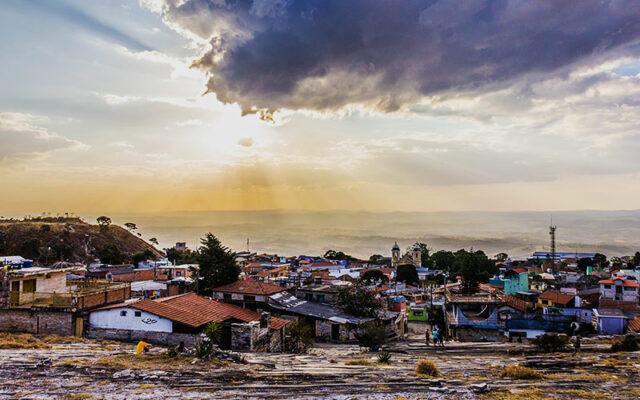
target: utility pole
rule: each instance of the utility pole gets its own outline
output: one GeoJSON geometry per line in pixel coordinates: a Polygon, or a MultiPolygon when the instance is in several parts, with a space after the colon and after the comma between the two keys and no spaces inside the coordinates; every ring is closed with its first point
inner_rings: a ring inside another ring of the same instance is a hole
{"type": "Polygon", "coordinates": [[[555,236],[556,226],[553,225],[552,216],[551,218],[551,222],[549,228],[551,251],[552,266],[552,270],[555,274],[556,270],[556,262],[555,264],[556,253],[555,236]]]}

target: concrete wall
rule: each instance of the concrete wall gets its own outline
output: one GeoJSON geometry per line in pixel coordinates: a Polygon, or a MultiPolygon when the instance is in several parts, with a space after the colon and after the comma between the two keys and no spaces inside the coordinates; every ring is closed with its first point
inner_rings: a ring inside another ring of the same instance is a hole
{"type": "Polygon", "coordinates": [[[490,342],[501,342],[508,341],[504,334],[504,330],[490,329],[466,328],[455,328],[455,338],[460,341],[465,342],[487,341],[490,342]]]}
{"type": "Polygon", "coordinates": [[[173,323],[170,319],[163,318],[147,312],[125,307],[111,309],[91,312],[89,316],[89,323],[90,327],[108,329],[135,330],[150,332],[164,332],[171,333],[173,330],[173,323]],[[140,316],[136,316],[136,312],[140,313],[140,316]],[[121,313],[127,313],[123,317],[121,313]]]}
{"type": "Polygon", "coordinates": [[[68,312],[36,311],[26,310],[0,310],[0,331],[15,332],[22,332],[34,334],[56,334],[62,336],[69,336],[73,335],[73,324],[74,318],[72,313],[68,312]]]}
{"type": "Polygon", "coordinates": [[[158,344],[167,346],[171,345],[177,347],[182,341],[186,347],[193,347],[200,339],[200,334],[185,334],[161,332],[153,332],[136,330],[114,329],[106,329],[89,327],[86,332],[85,336],[89,338],[101,338],[121,341],[136,342],[146,337],[150,343],[158,344]]]}

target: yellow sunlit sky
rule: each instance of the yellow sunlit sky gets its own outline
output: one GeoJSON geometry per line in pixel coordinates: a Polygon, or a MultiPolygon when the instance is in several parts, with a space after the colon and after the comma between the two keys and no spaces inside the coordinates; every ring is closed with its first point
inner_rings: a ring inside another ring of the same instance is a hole
{"type": "Polygon", "coordinates": [[[640,28],[629,23],[640,15],[640,6],[633,2],[580,3],[574,10],[541,2],[506,1],[501,8],[480,0],[456,8],[448,1],[381,1],[370,7],[364,1],[332,2],[247,1],[236,4],[206,0],[30,1],[7,0],[0,3],[0,146],[0,215],[52,212],[159,212],[185,210],[330,209],[394,211],[640,209],[640,28]]]}

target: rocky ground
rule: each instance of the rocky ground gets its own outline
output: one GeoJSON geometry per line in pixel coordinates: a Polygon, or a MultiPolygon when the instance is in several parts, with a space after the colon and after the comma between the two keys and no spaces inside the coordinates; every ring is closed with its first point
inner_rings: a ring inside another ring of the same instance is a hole
{"type": "Polygon", "coordinates": [[[166,349],[156,348],[149,354],[136,357],[133,344],[82,342],[53,344],[47,349],[0,349],[0,399],[109,399],[274,399],[278,398],[301,399],[505,399],[517,400],[558,399],[640,399],[640,353],[606,353],[607,344],[583,343],[583,353],[540,354],[523,345],[482,343],[448,343],[445,348],[426,347],[417,336],[387,345],[392,356],[390,365],[378,365],[376,354],[362,353],[356,345],[318,345],[305,355],[255,353],[244,353],[244,364],[227,357],[205,362],[186,356],[171,358],[166,355],[166,349]],[[529,367],[544,374],[544,380],[513,380],[499,376],[506,365],[520,365],[529,367]],[[442,373],[438,379],[414,373],[416,362],[422,359],[432,360],[442,373]]]}

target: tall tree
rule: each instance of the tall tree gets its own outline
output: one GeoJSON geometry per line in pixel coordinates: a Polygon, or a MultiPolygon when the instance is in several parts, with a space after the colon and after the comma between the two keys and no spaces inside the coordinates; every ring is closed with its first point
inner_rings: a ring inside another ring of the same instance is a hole
{"type": "Polygon", "coordinates": [[[362,283],[357,282],[350,286],[346,286],[339,288],[334,301],[338,306],[342,307],[345,313],[355,316],[370,318],[379,318],[382,314],[385,308],[385,304],[383,300],[377,297],[376,293],[367,289],[362,283]]]}
{"type": "Polygon", "coordinates": [[[396,278],[396,282],[404,282],[410,285],[415,285],[419,283],[419,279],[418,274],[414,265],[401,265],[397,267],[396,278]]]}
{"type": "Polygon", "coordinates": [[[137,229],[137,225],[134,223],[128,222],[124,224],[127,229],[131,232],[135,231],[137,229]]]}
{"type": "Polygon", "coordinates": [[[430,259],[432,263],[433,268],[445,271],[450,271],[454,261],[455,257],[453,253],[449,251],[441,250],[440,251],[433,253],[430,259]]]}
{"type": "Polygon", "coordinates": [[[159,244],[159,240],[158,242],[157,238],[153,237],[149,239],[149,242],[152,243],[152,244],[157,246],[159,244]]]}
{"type": "Polygon", "coordinates": [[[240,268],[236,263],[235,258],[235,253],[228,248],[222,245],[220,241],[211,233],[207,233],[201,240],[201,246],[198,253],[199,275],[199,279],[197,287],[199,294],[210,295],[213,288],[234,282],[238,279],[240,268]]]}
{"type": "Polygon", "coordinates": [[[125,254],[121,252],[118,246],[114,243],[109,242],[95,252],[102,263],[107,264],[113,265],[120,264],[125,260],[125,254]]]}
{"type": "Polygon", "coordinates": [[[360,278],[361,281],[367,284],[369,284],[374,283],[379,281],[382,282],[388,282],[388,278],[381,270],[373,269],[365,272],[360,278]]]}

